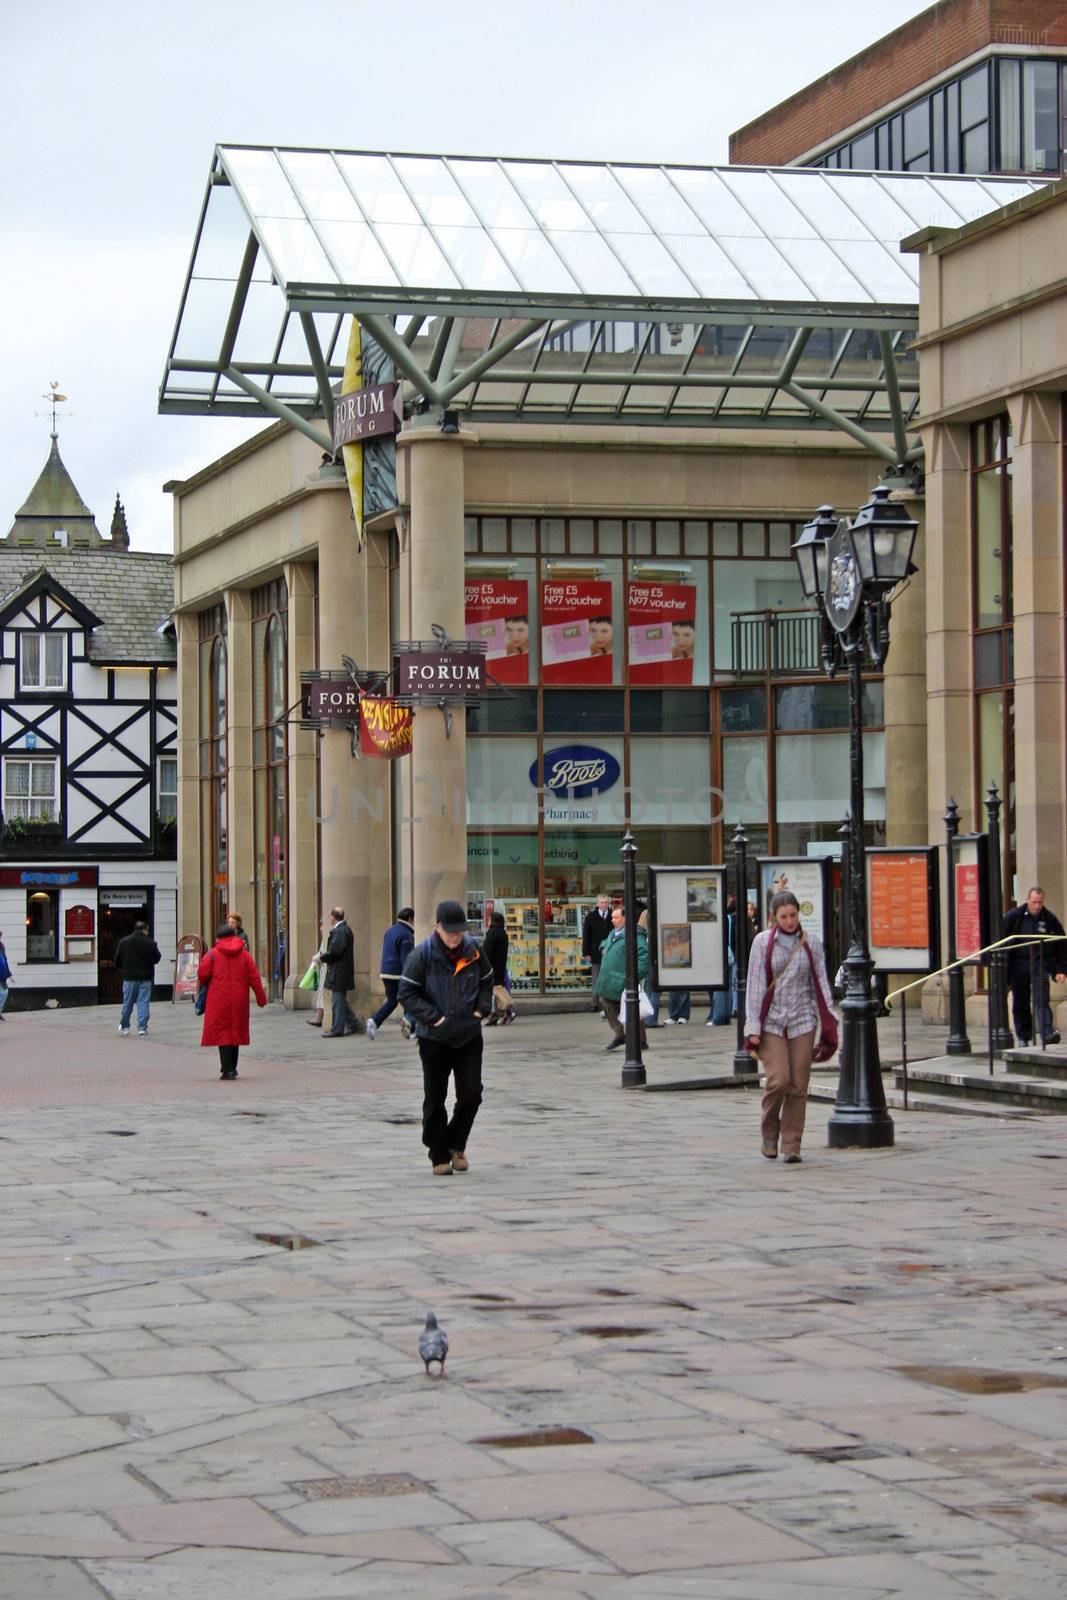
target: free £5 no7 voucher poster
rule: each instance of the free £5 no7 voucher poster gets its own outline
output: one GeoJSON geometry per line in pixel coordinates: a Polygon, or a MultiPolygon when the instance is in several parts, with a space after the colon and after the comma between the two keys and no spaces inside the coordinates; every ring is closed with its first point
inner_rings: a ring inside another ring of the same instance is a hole
{"type": "Polygon", "coordinates": [[[544,682],[558,684],[611,684],[614,680],[614,627],[612,611],[612,587],[610,582],[575,580],[545,580],[542,585],[542,673],[544,682]]]}

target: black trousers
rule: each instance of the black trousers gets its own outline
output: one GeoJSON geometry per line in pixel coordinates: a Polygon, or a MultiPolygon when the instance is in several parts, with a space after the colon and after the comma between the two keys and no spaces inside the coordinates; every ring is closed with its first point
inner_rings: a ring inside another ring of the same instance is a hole
{"type": "Polygon", "coordinates": [[[483,1039],[480,1031],[471,1040],[458,1044],[419,1037],[418,1045],[423,1068],[424,1095],[422,1141],[434,1165],[448,1162],[451,1152],[463,1152],[482,1099],[482,1067],[483,1039]],[[450,1074],[454,1079],[454,1105],[451,1119],[447,1117],[446,1102],[450,1074]]]}
{"type": "Polygon", "coordinates": [[[1049,976],[1047,967],[1043,969],[1035,958],[1033,970],[1015,967],[1009,969],[1009,982],[1012,999],[1013,1025],[1017,1037],[1028,1042],[1034,1038],[1033,1014],[1036,1010],[1039,1025],[1037,1031],[1040,1037],[1048,1039],[1054,1030],[1050,1001],[1049,976]]]}
{"type": "Polygon", "coordinates": [[[238,1064],[239,1046],[235,1045],[221,1045],[218,1047],[220,1062],[220,1070],[224,1073],[232,1072],[236,1073],[238,1064]]]}

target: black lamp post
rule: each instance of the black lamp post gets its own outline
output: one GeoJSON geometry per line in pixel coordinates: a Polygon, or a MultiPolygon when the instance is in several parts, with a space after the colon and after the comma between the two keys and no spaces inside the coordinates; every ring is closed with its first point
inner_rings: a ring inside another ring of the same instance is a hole
{"type": "Polygon", "coordinates": [[[946,1041],[946,1053],[950,1055],[971,1054],[971,1045],[966,1029],[966,1012],[963,970],[957,964],[955,869],[955,842],[959,832],[959,811],[954,799],[950,798],[944,818],[946,829],[947,933],[948,994],[949,1004],[949,1035],[946,1041]]]}
{"type": "Polygon", "coordinates": [[[749,1075],[758,1070],[752,1057],[745,1048],[745,1019],[748,941],[747,888],[747,837],[739,821],[733,834],[735,911],[734,916],[734,949],[737,995],[736,1044],[732,1067],[734,1076],[749,1075]]]}
{"type": "Polygon", "coordinates": [[[636,845],[630,828],[625,833],[621,852],[623,859],[623,899],[625,918],[624,936],[626,977],[625,998],[625,1058],[622,1069],[621,1087],[631,1087],[645,1085],[647,1076],[642,1057],[640,1039],[641,1027],[639,1007],[635,865],[636,845]]]}
{"type": "MultiPolygon", "coordinates": [[[[991,909],[990,936],[994,941],[1000,938],[1004,910],[1001,875],[1002,870],[999,821],[1002,802],[997,786],[994,781],[989,787],[985,802],[987,813],[989,845],[989,893],[991,909]]],[[[992,1015],[992,1045],[994,1052],[1002,1053],[1013,1046],[1013,1036],[1008,1025],[1006,955],[1004,949],[993,951],[990,958],[989,978],[992,1015]]]]}
{"type": "Polygon", "coordinates": [[[880,669],[888,651],[891,594],[914,569],[911,560],[917,525],[903,506],[889,500],[890,489],[879,484],[852,523],[837,520],[831,506],[820,507],[793,547],[805,596],[817,605],[823,622],[822,661],[829,676],[835,672],[835,642],[844,654],[849,672],[850,812],[846,863],[849,950],[845,962],[848,986],[841,1006],[843,1019],[837,1099],[828,1127],[829,1147],[882,1148],[894,1144],[894,1126],[887,1109],[881,1073],[876,1024],[878,1004],[871,990],[872,963],[869,952],[864,823],[862,677],[865,660],[880,669]]]}

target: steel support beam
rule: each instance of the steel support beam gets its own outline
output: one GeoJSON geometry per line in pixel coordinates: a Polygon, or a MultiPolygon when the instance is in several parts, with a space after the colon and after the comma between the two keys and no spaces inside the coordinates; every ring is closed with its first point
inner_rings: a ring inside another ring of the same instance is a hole
{"type": "Polygon", "coordinates": [[[250,379],[239,369],[231,365],[226,369],[224,376],[258,402],[264,409],[303,433],[332,458],[334,452],[332,437],[324,433],[309,420],[293,410],[250,379]]]}
{"type": "MultiPolygon", "coordinates": [[[[441,387],[439,392],[441,403],[446,406],[450,400],[483,373],[496,366],[502,357],[509,353],[541,328],[544,318],[526,321],[441,387]]],[[[527,372],[521,381],[527,381],[529,376],[527,372]]]]}
{"type": "MultiPolygon", "coordinates": [[[[673,372],[592,369],[558,368],[545,366],[534,369],[499,369],[493,373],[493,381],[512,384],[521,383],[557,384],[562,387],[579,386],[655,387],[756,388],[788,388],[780,380],[779,373],[673,372]]],[[[825,379],[818,377],[819,386],[840,390],[885,392],[886,384],[878,380],[852,379],[825,379]]]]}
{"type": "Polygon", "coordinates": [[[808,408],[814,414],[847,434],[874,454],[894,465],[897,461],[897,453],[894,447],[889,446],[851,420],[842,413],[810,393],[797,383],[789,382],[781,386],[783,390],[808,408]]]}
{"type": "Polygon", "coordinates": [[[392,358],[397,368],[431,403],[443,406],[444,402],[436,386],[386,317],[362,311],[357,314],[361,323],[392,358]]]}
{"type": "Polygon", "coordinates": [[[325,420],[332,436],[334,429],[334,398],[331,388],[329,375],[313,317],[310,313],[301,312],[299,316],[318,388],[319,396],[325,420]]]}
{"type": "Polygon", "coordinates": [[[900,464],[905,462],[909,447],[892,339],[892,334],[882,331],[878,337],[881,351],[894,438],[900,464]]]}

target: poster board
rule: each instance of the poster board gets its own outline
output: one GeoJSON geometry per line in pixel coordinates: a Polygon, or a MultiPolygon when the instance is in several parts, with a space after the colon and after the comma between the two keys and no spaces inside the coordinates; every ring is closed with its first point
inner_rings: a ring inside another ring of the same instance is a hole
{"type": "Polygon", "coordinates": [[[695,584],[630,582],[627,592],[627,616],[630,683],[651,685],[692,684],[697,641],[697,602],[695,584]]]}
{"type": "MultiPolygon", "coordinates": [[[[956,955],[958,960],[967,960],[990,942],[989,915],[988,835],[982,833],[957,836],[953,853],[951,890],[954,896],[956,931],[956,955]]],[[[985,965],[987,958],[982,957],[967,964],[985,965]]]]}
{"type": "Polygon", "coordinates": [[[530,681],[530,644],[529,585],[526,579],[483,578],[469,571],[465,579],[465,632],[467,640],[484,642],[489,673],[499,683],[527,685],[530,681]]]}
{"type": "Polygon", "coordinates": [[[919,974],[934,971],[940,966],[939,885],[939,850],[937,846],[900,847],[880,846],[865,849],[870,955],[876,971],[919,974]]]}
{"type": "Polygon", "coordinates": [[[815,935],[823,945],[829,967],[835,947],[832,886],[833,862],[829,856],[775,857],[757,857],[759,889],[758,919],[762,929],[771,923],[769,904],[774,894],[785,891],[795,894],[800,906],[800,924],[805,933],[815,935]]]}
{"type": "Polygon", "coordinates": [[[198,987],[197,972],[200,959],[204,951],[204,942],[197,936],[184,936],[179,940],[175,961],[175,969],[172,993],[172,1001],[195,998],[198,987]]]}
{"type": "Polygon", "coordinates": [[[722,989],[728,986],[726,897],[728,888],[727,869],[723,866],[649,866],[650,986],[653,990],[722,989]]]}
{"type": "Polygon", "coordinates": [[[614,662],[615,640],[611,581],[585,581],[545,580],[541,587],[541,651],[543,680],[545,684],[609,684],[615,681],[614,662]]]}

